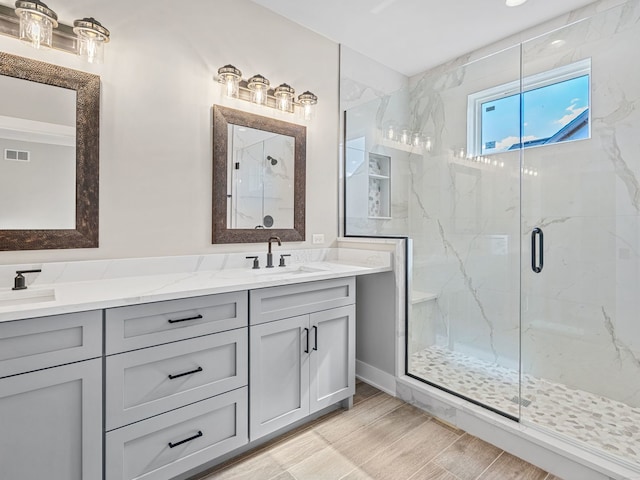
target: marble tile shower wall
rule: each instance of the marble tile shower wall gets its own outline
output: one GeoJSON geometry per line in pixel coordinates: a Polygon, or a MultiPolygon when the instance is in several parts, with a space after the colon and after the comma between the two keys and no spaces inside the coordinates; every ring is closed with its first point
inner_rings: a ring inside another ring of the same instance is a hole
{"type": "Polygon", "coordinates": [[[525,76],[585,58],[592,58],[592,139],[526,150],[523,155],[524,166],[538,170],[539,177],[523,177],[520,199],[520,154],[512,152],[490,157],[499,165],[473,163],[456,153],[466,147],[467,95],[520,78],[520,47],[510,48],[483,60],[471,62],[472,54],[413,78],[409,106],[411,122],[434,140],[431,152],[409,157],[409,232],[414,241],[414,289],[438,294],[438,310],[431,328],[435,343],[509,368],[518,366],[520,328],[519,313],[522,298],[522,351],[524,372],[618,400],[633,406],[640,406],[640,325],[637,321],[640,254],[639,248],[640,222],[640,84],[634,47],[640,40],[640,3],[636,0],[523,44],[523,67],[525,76]],[[530,269],[529,233],[535,225],[545,228],[545,271],[537,277],[530,269]],[[549,47],[553,40],[563,40],[562,47],[549,47]],[[522,257],[522,297],[520,297],[520,262],[522,257]],[[522,200],[522,253],[520,214],[522,200]]]}

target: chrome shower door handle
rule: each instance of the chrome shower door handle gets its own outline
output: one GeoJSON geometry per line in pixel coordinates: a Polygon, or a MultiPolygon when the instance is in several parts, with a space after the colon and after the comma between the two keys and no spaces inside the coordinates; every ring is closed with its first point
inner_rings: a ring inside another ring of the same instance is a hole
{"type": "Polygon", "coordinates": [[[543,252],[544,248],[544,235],[542,229],[537,227],[532,230],[531,237],[531,265],[532,269],[535,273],[539,273],[543,270],[544,264],[544,256],[543,252]]]}

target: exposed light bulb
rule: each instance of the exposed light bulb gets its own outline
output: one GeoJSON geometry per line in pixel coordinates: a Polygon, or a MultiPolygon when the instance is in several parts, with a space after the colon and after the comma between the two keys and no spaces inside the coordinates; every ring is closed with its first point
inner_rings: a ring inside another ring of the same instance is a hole
{"type": "Polygon", "coordinates": [[[227,78],[226,83],[226,95],[231,97],[235,96],[234,94],[235,89],[236,91],[235,84],[235,83],[232,78],[227,78]]]}

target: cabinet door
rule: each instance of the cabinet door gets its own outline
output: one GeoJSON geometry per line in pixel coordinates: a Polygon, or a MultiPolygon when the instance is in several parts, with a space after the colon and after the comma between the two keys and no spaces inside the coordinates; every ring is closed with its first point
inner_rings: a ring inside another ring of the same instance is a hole
{"type": "Polygon", "coordinates": [[[101,380],[102,366],[100,358],[6,378],[0,380],[0,424],[3,432],[0,436],[0,477],[8,479],[33,480],[85,480],[102,478],[102,393],[101,380]]]}
{"type": "Polygon", "coordinates": [[[314,412],[354,395],[355,391],[355,307],[351,305],[343,307],[310,314],[310,320],[311,327],[310,334],[311,351],[310,358],[310,413],[314,412]]]}
{"type": "Polygon", "coordinates": [[[309,332],[308,327],[309,317],[305,315],[262,324],[250,327],[250,441],[254,440],[288,425],[308,415],[309,411],[308,389],[309,385],[309,343],[309,332]]]}

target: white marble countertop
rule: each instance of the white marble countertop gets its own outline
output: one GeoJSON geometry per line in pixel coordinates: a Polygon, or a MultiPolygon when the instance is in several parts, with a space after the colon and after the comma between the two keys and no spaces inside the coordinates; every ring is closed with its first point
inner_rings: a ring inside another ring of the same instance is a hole
{"type": "MultiPolygon", "coordinates": [[[[0,322],[67,313],[115,307],[213,294],[384,272],[392,270],[389,254],[345,249],[326,249],[319,253],[294,255],[292,264],[286,267],[262,268],[256,271],[247,266],[235,268],[240,259],[239,255],[225,255],[225,260],[215,266],[220,259],[212,259],[223,255],[212,255],[196,257],[168,257],[153,259],[133,259],[90,262],[71,262],[67,264],[47,264],[39,266],[42,272],[36,281],[32,281],[26,290],[14,291],[9,288],[0,288],[0,322]],[[93,270],[95,278],[90,278],[89,270],[93,270]],[[61,273],[74,270],[74,275],[61,273]],[[189,266],[193,261],[198,265],[194,268],[189,266]],[[119,273],[107,275],[106,270],[119,273]],[[295,259],[312,260],[300,262],[295,259]],[[175,265],[180,263],[184,268],[175,265]],[[224,268],[213,268],[220,265],[224,268]],[[124,268],[122,262],[129,267],[124,268]]],[[[16,272],[11,269],[25,266],[3,266],[3,270],[16,272]]]]}

